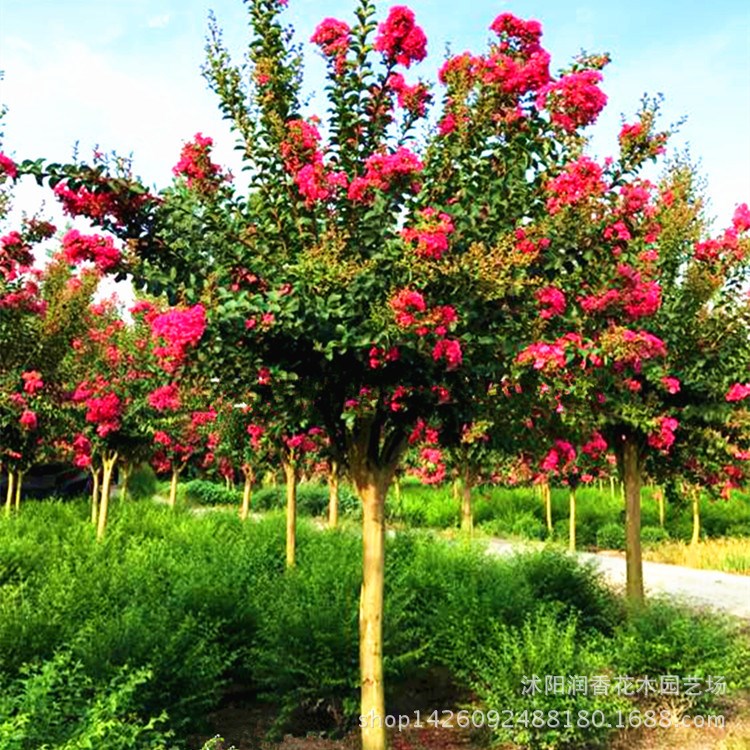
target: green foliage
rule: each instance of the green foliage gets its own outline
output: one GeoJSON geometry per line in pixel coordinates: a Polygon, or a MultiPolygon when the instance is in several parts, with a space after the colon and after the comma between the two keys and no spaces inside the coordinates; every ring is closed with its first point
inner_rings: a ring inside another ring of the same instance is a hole
{"type": "Polygon", "coordinates": [[[146,669],[131,670],[122,666],[108,680],[96,681],[69,652],[59,652],[48,661],[24,667],[16,680],[0,683],[0,750],[92,750],[97,747],[112,750],[165,750],[173,734],[165,729],[166,713],[147,720],[138,712],[138,692],[154,681],[152,673],[146,669]]]}
{"type": "MultiPolygon", "coordinates": [[[[297,510],[301,515],[316,516],[326,516],[329,500],[329,492],[327,486],[311,483],[304,483],[297,486],[297,510]]],[[[286,503],[286,488],[282,485],[272,487],[264,487],[253,494],[252,507],[260,511],[283,509],[286,503]]],[[[355,513],[359,507],[359,501],[349,487],[342,484],[339,488],[339,511],[343,514],[355,513]]]]}
{"type": "Polygon", "coordinates": [[[664,529],[658,526],[644,526],[641,530],[641,540],[644,545],[651,545],[666,541],[670,538],[668,532],[664,529]]]}
{"type": "Polygon", "coordinates": [[[608,523],[599,529],[596,535],[596,542],[598,547],[605,549],[623,550],[625,547],[625,530],[623,524],[619,523],[608,523]]]}
{"type": "Polygon", "coordinates": [[[183,489],[183,496],[190,501],[202,505],[238,505],[241,500],[241,492],[236,489],[231,489],[222,484],[205,480],[196,479],[184,484],[183,489]]]}
{"type": "Polygon", "coordinates": [[[158,484],[158,480],[154,471],[149,464],[143,464],[134,468],[128,479],[128,498],[135,500],[144,500],[152,498],[157,493],[158,484]]]}
{"type": "Polygon", "coordinates": [[[510,741],[527,748],[593,748],[606,746],[606,740],[613,730],[606,727],[576,727],[576,721],[567,722],[563,712],[570,711],[570,716],[578,718],[579,712],[601,711],[613,724],[617,716],[616,712],[629,706],[625,699],[613,694],[601,696],[585,693],[567,692],[567,683],[564,689],[546,694],[544,676],[591,675],[607,673],[607,664],[598,639],[583,635],[574,616],[561,620],[555,607],[541,609],[527,618],[520,628],[510,628],[505,625],[495,625],[490,636],[470,658],[472,676],[471,683],[486,711],[497,711],[502,725],[492,733],[500,741],[510,741]],[[523,687],[530,685],[535,676],[540,680],[538,689],[531,694],[523,695],[523,687]],[[502,728],[509,711],[513,711],[512,729],[502,728]],[[533,711],[539,711],[539,720],[534,727],[533,711]],[[516,720],[527,711],[528,722],[516,720]],[[551,725],[557,719],[558,726],[551,725]]]}

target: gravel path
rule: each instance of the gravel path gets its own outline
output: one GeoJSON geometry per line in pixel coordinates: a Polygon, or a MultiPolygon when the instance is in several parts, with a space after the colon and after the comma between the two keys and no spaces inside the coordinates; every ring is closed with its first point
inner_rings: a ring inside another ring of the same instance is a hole
{"type": "MultiPolygon", "coordinates": [[[[647,594],[666,594],[693,606],[709,608],[750,620],[750,576],[746,576],[709,570],[696,569],[661,563],[643,561],[644,584],[647,594]]],[[[626,577],[625,559],[623,555],[608,553],[577,553],[580,560],[592,562],[614,588],[624,588],[626,577]]],[[[489,552],[497,555],[510,554],[525,547],[500,539],[492,539],[489,543],[489,552]]]]}

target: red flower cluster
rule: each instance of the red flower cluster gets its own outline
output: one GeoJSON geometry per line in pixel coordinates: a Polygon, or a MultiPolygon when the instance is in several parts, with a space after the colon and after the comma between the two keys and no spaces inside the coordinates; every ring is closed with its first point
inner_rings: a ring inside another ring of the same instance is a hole
{"type": "Polygon", "coordinates": [[[38,391],[42,389],[44,385],[41,374],[37,371],[28,371],[21,374],[24,382],[24,392],[30,395],[34,395],[38,391]]]}
{"type": "Polygon", "coordinates": [[[533,368],[537,370],[561,369],[565,367],[566,361],[566,355],[564,346],[557,342],[550,344],[543,342],[536,342],[529,345],[518,354],[516,361],[519,364],[526,364],[533,363],[533,368]]]}
{"type": "Polygon", "coordinates": [[[426,111],[426,107],[431,98],[428,90],[425,84],[421,83],[411,86],[406,83],[403,75],[397,73],[391,75],[388,80],[388,85],[391,90],[397,94],[398,105],[416,117],[421,117],[425,115],[426,111]]]}
{"type": "Polygon", "coordinates": [[[524,228],[520,227],[515,230],[515,247],[524,254],[532,255],[536,255],[550,246],[550,239],[542,237],[537,242],[532,239],[524,228]]]}
{"type": "Polygon", "coordinates": [[[204,306],[199,304],[189,308],[174,308],[155,316],[150,322],[152,339],[163,341],[163,345],[154,348],[154,354],[162,360],[162,366],[168,371],[172,371],[181,364],[189,347],[195,346],[200,340],[206,328],[206,318],[204,306]]]}
{"type": "Polygon", "coordinates": [[[670,376],[664,376],[661,380],[663,385],[669,394],[674,394],[678,393],[681,389],[681,384],[678,378],[670,376]]]}
{"type": "Polygon", "coordinates": [[[18,173],[16,164],[12,159],[2,152],[0,152],[0,174],[4,174],[13,179],[17,178],[18,173]]]}
{"type": "Polygon", "coordinates": [[[390,362],[398,361],[400,355],[398,347],[392,347],[387,351],[380,347],[374,346],[369,349],[369,365],[371,369],[377,369],[390,362]]]}
{"type": "Polygon", "coordinates": [[[563,473],[575,466],[576,454],[575,448],[569,442],[561,440],[556,440],[553,448],[547,454],[539,466],[543,471],[551,473],[563,473]]]}
{"type": "Polygon", "coordinates": [[[99,436],[104,438],[112,432],[116,431],[121,427],[122,405],[121,400],[117,394],[113,392],[105,392],[103,395],[90,397],[84,402],[87,409],[85,417],[87,422],[97,425],[96,431],[99,436]]]}
{"type": "Polygon", "coordinates": [[[540,308],[540,318],[547,319],[563,314],[566,308],[566,296],[558,287],[550,286],[541,289],[536,292],[535,296],[540,308]]]}
{"type": "Polygon", "coordinates": [[[114,245],[112,238],[99,235],[83,235],[78,230],[72,229],[64,236],[62,242],[62,253],[66,261],[72,265],[88,261],[93,262],[97,269],[103,272],[108,272],[117,266],[121,259],[121,253],[114,245]]]}
{"type": "Polygon", "coordinates": [[[735,210],[732,227],[724,231],[723,235],[718,239],[710,239],[706,241],[696,243],[695,247],[694,256],[698,261],[709,262],[728,260],[742,260],[745,256],[746,249],[740,241],[739,235],[750,229],[750,210],[746,204],[742,204],[735,210]]]}
{"type": "Polygon", "coordinates": [[[212,138],[204,137],[201,133],[197,133],[192,141],[185,144],[182,149],[178,163],[173,168],[173,174],[178,177],[185,178],[188,188],[194,188],[201,192],[212,193],[217,188],[221,170],[219,166],[211,161],[210,154],[213,144],[212,138]]]}
{"type": "Polygon", "coordinates": [[[578,129],[594,123],[607,102],[607,97],[598,86],[602,79],[601,72],[593,70],[586,70],[566,75],[556,82],[544,86],[539,93],[536,104],[540,109],[545,108],[549,111],[551,121],[570,134],[578,129]]]}
{"type": "Polygon", "coordinates": [[[259,425],[251,424],[247,428],[247,432],[250,437],[250,442],[253,450],[258,451],[261,447],[261,439],[265,432],[265,428],[259,425]]]}
{"type": "Polygon", "coordinates": [[[0,239],[0,270],[7,278],[15,275],[16,271],[22,272],[33,264],[34,260],[31,248],[22,234],[17,231],[12,231],[0,239]]]}
{"type": "Polygon", "coordinates": [[[416,25],[413,11],[404,6],[395,6],[390,9],[387,19],[379,25],[378,32],[375,42],[375,49],[382,52],[388,64],[401,64],[408,68],[412,62],[418,62],[424,59],[427,53],[426,46],[427,40],[422,28],[416,25]]]}
{"type": "Polygon", "coordinates": [[[581,446],[581,452],[596,460],[606,453],[608,446],[607,442],[598,431],[594,431],[589,441],[581,446]]]}
{"type": "Polygon", "coordinates": [[[326,18],[316,28],[310,41],[319,46],[323,54],[333,61],[335,70],[338,75],[342,74],[345,68],[346,58],[350,43],[350,28],[345,22],[332,18],[326,18]]]}
{"type": "Polygon", "coordinates": [[[38,421],[37,414],[33,410],[25,409],[22,413],[19,419],[20,426],[29,431],[35,431],[38,425],[38,421]]]}
{"type": "Polygon", "coordinates": [[[584,156],[566,166],[565,170],[559,175],[549,182],[546,189],[550,196],[547,202],[547,208],[551,214],[555,214],[565,206],[574,206],[582,203],[590,198],[602,195],[606,190],[601,167],[589,158],[584,156]]]}
{"type": "Polygon", "coordinates": [[[675,440],[674,431],[678,428],[679,424],[677,419],[669,417],[662,417],[659,421],[657,431],[648,435],[648,444],[652,447],[664,452],[668,452],[675,440]]]}
{"type": "Polygon", "coordinates": [[[540,41],[542,34],[541,24],[534,20],[524,21],[507,12],[498,16],[490,27],[500,38],[500,42],[492,51],[488,59],[482,61],[481,70],[483,83],[499,85],[502,92],[520,97],[527,93],[544,87],[550,80],[549,66],[551,57],[541,46],[540,41]]]}
{"type": "Polygon", "coordinates": [[[730,388],[726,395],[726,402],[735,402],[746,399],[750,394],[750,383],[746,384],[735,383],[730,388]]]}
{"type": "Polygon", "coordinates": [[[652,281],[644,281],[640,272],[625,264],[619,264],[616,271],[623,281],[623,289],[620,296],[623,308],[628,317],[632,320],[653,315],[661,308],[661,288],[658,282],[652,281]]]}
{"type": "Polygon", "coordinates": [[[74,453],[74,465],[80,468],[88,468],[91,464],[92,458],[91,454],[92,450],[92,445],[90,440],[83,434],[78,434],[74,440],[72,445],[74,453]]]}
{"type": "Polygon", "coordinates": [[[455,230],[450,215],[443,213],[438,213],[435,209],[427,208],[419,212],[419,220],[416,227],[402,230],[401,235],[407,243],[416,243],[416,253],[419,257],[439,260],[448,249],[448,236],[455,230]]]}
{"type": "Polygon", "coordinates": [[[462,352],[459,340],[443,338],[437,341],[433,349],[432,356],[436,362],[445,359],[447,364],[447,370],[450,371],[457,369],[462,363],[462,352]]]}
{"type": "Polygon", "coordinates": [[[294,119],[286,123],[287,137],[280,145],[281,156],[284,162],[285,169],[292,174],[296,173],[305,165],[322,161],[322,156],[317,149],[321,139],[320,132],[314,123],[299,119],[294,119]]]}
{"type": "Polygon", "coordinates": [[[372,200],[374,190],[386,191],[395,183],[403,181],[412,181],[415,175],[423,170],[424,166],[420,159],[413,153],[404,147],[400,147],[397,151],[391,154],[385,154],[379,153],[371,155],[365,162],[365,174],[354,178],[349,186],[348,196],[352,201],[365,203],[372,200]]]}
{"type": "Polygon", "coordinates": [[[167,411],[177,411],[181,404],[178,385],[173,383],[157,388],[149,394],[147,399],[150,406],[160,412],[167,411]]]}

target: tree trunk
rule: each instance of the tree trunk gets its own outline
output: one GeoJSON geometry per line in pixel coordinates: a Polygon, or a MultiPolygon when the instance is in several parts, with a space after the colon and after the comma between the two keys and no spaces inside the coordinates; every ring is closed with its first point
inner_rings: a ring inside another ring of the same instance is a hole
{"type": "Polygon", "coordinates": [[[108,507],[112,476],[118,456],[116,452],[103,458],[103,470],[101,486],[101,496],[97,528],[97,540],[103,539],[105,532],[108,519],[108,507]]]}
{"type": "Polygon", "coordinates": [[[627,598],[633,603],[642,603],[644,598],[643,576],[641,546],[641,459],[639,453],[639,447],[635,439],[629,435],[624,435],[619,457],[621,464],[621,470],[625,499],[626,518],[625,523],[626,551],[626,568],[627,572],[626,591],[627,598]]]}
{"type": "Polygon", "coordinates": [[[92,466],[92,481],[91,512],[91,521],[92,525],[96,526],[98,521],[100,488],[100,473],[98,468],[94,469],[92,466]]]}
{"type": "Polygon", "coordinates": [[[21,496],[24,476],[25,472],[19,470],[16,472],[15,483],[15,509],[17,512],[20,511],[21,496]]]}
{"type": "Polygon", "coordinates": [[[616,499],[615,498],[615,480],[614,476],[610,475],[610,495],[612,500],[616,499]]]}
{"type": "Polygon", "coordinates": [[[552,507],[551,502],[551,490],[548,482],[543,482],[540,486],[545,509],[546,524],[549,536],[553,535],[552,507]]]}
{"type": "Polygon", "coordinates": [[[664,529],[665,521],[665,498],[663,489],[660,487],[655,488],[655,492],[658,508],[659,519],[660,527],[664,529]]]}
{"type": "Polygon", "coordinates": [[[6,502],[5,507],[6,515],[10,515],[12,509],[12,505],[14,497],[14,483],[15,475],[13,471],[9,469],[7,473],[8,475],[8,481],[6,493],[6,502]]]}
{"type": "Polygon", "coordinates": [[[180,473],[180,469],[174,467],[172,470],[170,485],[170,491],[168,501],[169,506],[173,509],[176,507],[176,503],[178,483],[180,473]]]}
{"type": "Polygon", "coordinates": [[[240,512],[240,518],[243,522],[249,517],[253,480],[254,478],[252,468],[247,465],[243,467],[244,480],[243,497],[240,512]]]}
{"type": "Polygon", "coordinates": [[[576,490],[571,487],[569,494],[569,551],[575,554],[576,548],[576,490]]]}
{"type": "Polygon", "coordinates": [[[328,518],[328,522],[329,528],[336,528],[338,524],[339,510],[339,475],[340,469],[338,461],[331,459],[330,466],[330,470],[328,479],[329,491],[328,518]]]}
{"type": "Polygon", "coordinates": [[[285,474],[286,488],[286,562],[287,568],[294,567],[295,563],[296,546],[297,484],[298,475],[297,468],[293,462],[282,461],[282,466],[285,474]]]}
{"type": "Polygon", "coordinates": [[[123,501],[127,499],[128,483],[130,478],[131,470],[130,465],[126,464],[122,469],[121,476],[121,484],[120,499],[123,501]]]}
{"type": "Polygon", "coordinates": [[[691,546],[696,546],[700,540],[701,521],[700,514],[700,491],[698,487],[691,487],[692,507],[692,513],[693,527],[691,541],[691,546]]]}
{"type": "Polygon", "coordinates": [[[469,468],[465,467],[463,474],[461,485],[461,530],[469,532],[473,532],[473,523],[472,500],[471,494],[472,486],[472,478],[469,468]]]}
{"type": "Polygon", "coordinates": [[[385,538],[385,501],[388,482],[386,472],[367,476],[353,475],[363,507],[362,533],[363,547],[363,572],[359,616],[361,693],[362,736],[362,750],[385,750],[387,743],[385,728],[385,704],[383,674],[383,625],[385,538]]]}

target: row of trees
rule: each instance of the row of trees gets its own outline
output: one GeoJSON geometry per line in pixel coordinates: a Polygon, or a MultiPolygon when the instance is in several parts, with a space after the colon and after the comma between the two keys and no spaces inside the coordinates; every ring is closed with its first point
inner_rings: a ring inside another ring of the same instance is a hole
{"type": "MultiPolygon", "coordinates": [[[[385,494],[410,445],[419,447],[428,478],[438,479],[446,460],[460,467],[466,498],[491,455],[521,456],[514,471],[552,474],[575,490],[614,455],[626,491],[627,595],[636,602],[643,598],[640,550],[640,486],[644,472],[720,490],[747,477],[750,316],[747,293],[749,210],[738,206],[731,228],[711,237],[693,169],[684,159],[667,162],[657,184],[642,177],[643,167],[662,158],[670,132],[658,130],[656,103],[647,101],[619,133],[619,153],[601,163],[586,155],[586,132],[607,102],[600,86],[606,55],[583,55],[554,74],[539,24],[503,13],[490,25],[494,35],[487,51],[450,56],[440,70],[437,88],[405,77],[426,55],[426,38],[409,8],[395,7],[378,25],[371,0],[358,0],[352,22],[324,19],[311,39],[328,63],[326,118],[303,117],[301,58],[281,20],[284,4],[276,0],[248,0],[251,33],[246,64],[235,65],[216,25],[211,24],[204,73],[237,137],[251,189],[237,190],[229,174],[211,160],[212,140],[200,135],[184,146],[172,184],[154,195],[129,172],[103,163],[59,165],[43,161],[1,162],[6,181],[30,175],[51,187],[70,215],[87,217],[105,235],[63,237],[64,258],[134,282],[139,290],[170,305],[135,313],[132,325],[101,316],[99,328],[87,324],[77,360],[90,369],[78,400],[86,406],[91,451],[106,472],[139,439],[145,422],[173,471],[194,455],[219,406],[192,403],[193,383],[229,403],[229,459],[250,482],[262,461],[279,455],[288,480],[290,508],[301,457],[321,438],[332,466],[344,468],[362,500],[363,573],[360,614],[361,712],[385,716],[382,659],[385,494]],[[110,358],[86,360],[101,342],[123,339],[110,358]],[[143,394],[132,401],[133,428],[118,385],[125,382],[143,394]]],[[[2,349],[16,352],[18,310],[37,326],[50,325],[49,309],[30,314],[29,258],[7,261],[15,251],[3,239],[2,349]]],[[[33,432],[10,407],[28,369],[23,357],[3,368],[3,435],[4,462],[33,432]]],[[[385,729],[363,726],[364,750],[386,748],[385,729]]],[[[58,356],[40,381],[69,383],[58,356]]]]}

